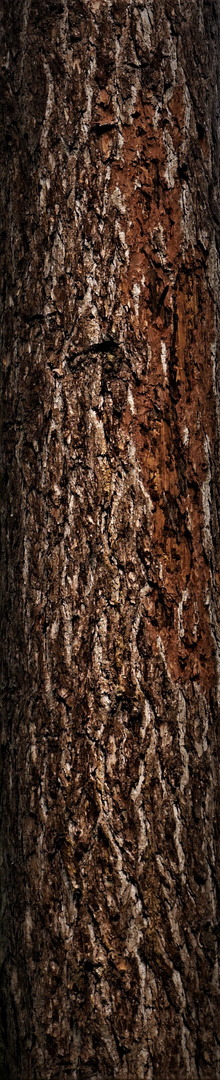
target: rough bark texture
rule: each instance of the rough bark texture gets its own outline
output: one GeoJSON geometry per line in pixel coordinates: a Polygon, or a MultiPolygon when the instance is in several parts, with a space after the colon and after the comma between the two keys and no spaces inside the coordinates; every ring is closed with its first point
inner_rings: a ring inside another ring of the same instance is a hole
{"type": "Polygon", "coordinates": [[[3,199],[3,567],[4,591],[3,614],[4,667],[2,745],[2,1006],[9,1080],[187,1080],[215,1080],[219,1077],[217,1019],[216,815],[218,666],[217,566],[218,344],[219,230],[218,207],[218,8],[208,0],[1,0],[4,47],[1,54],[3,131],[1,195],[3,199]]]}

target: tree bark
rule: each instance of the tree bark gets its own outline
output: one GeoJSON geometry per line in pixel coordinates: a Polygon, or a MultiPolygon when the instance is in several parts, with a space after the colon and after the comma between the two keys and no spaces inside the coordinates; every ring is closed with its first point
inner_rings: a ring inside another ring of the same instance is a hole
{"type": "Polygon", "coordinates": [[[1,164],[3,301],[2,367],[3,435],[3,591],[2,852],[1,985],[7,1077],[11,1080],[176,1080],[215,1080],[219,1075],[217,1016],[218,992],[217,910],[218,612],[218,385],[219,342],[218,89],[219,13],[216,2],[200,0],[0,0],[4,43],[1,60],[3,135],[1,164]]]}

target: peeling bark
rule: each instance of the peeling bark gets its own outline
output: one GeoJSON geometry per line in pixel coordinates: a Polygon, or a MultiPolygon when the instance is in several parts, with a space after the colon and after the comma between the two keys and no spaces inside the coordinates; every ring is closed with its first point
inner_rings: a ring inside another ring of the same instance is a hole
{"type": "Polygon", "coordinates": [[[207,0],[89,0],[0,0],[4,45],[1,60],[3,136],[1,161],[3,309],[2,355],[3,447],[3,714],[1,740],[2,816],[2,1013],[6,1045],[6,1067],[11,1080],[160,1080],[215,1080],[219,1075],[218,1037],[217,792],[219,668],[218,659],[219,512],[218,499],[219,336],[218,87],[219,8],[207,0]]]}

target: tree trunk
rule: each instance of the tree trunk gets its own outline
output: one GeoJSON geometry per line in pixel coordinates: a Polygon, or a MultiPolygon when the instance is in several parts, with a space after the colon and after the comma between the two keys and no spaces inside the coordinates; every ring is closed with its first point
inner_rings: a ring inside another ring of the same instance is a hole
{"type": "Polygon", "coordinates": [[[3,130],[1,188],[3,207],[3,591],[2,854],[1,982],[7,1080],[215,1080],[220,1076],[217,1031],[217,830],[216,823],[218,668],[218,506],[217,502],[219,221],[218,216],[218,9],[213,0],[1,0],[4,47],[1,58],[3,130]]]}

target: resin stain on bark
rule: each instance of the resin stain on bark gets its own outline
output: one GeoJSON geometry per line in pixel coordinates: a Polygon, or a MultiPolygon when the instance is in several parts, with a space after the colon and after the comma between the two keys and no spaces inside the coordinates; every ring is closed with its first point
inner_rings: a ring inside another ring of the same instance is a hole
{"type": "MultiPolygon", "coordinates": [[[[216,670],[216,655],[209,612],[210,572],[204,542],[202,488],[207,471],[204,437],[208,437],[214,450],[216,433],[214,392],[212,370],[209,359],[216,332],[212,297],[209,293],[201,256],[194,246],[189,232],[188,245],[183,254],[181,187],[177,166],[175,183],[166,183],[166,140],[164,136],[164,114],[155,124],[155,110],[148,102],[148,107],[136,104],[135,120],[124,130],[121,164],[112,168],[111,183],[120,192],[126,219],[126,243],[129,254],[129,263],[121,282],[121,295],[127,315],[127,329],[129,346],[132,351],[132,335],[143,342],[145,362],[140,388],[132,386],[135,419],[128,408],[123,417],[136,447],[144,482],[154,502],[154,517],[153,538],[156,577],[167,613],[167,622],[161,631],[170,670],[176,678],[199,678],[206,691],[211,686],[216,670]],[[183,605],[192,633],[183,631],[181,643],[178,634],[178,611],[187,587],[187,599],[183,605]],[[170,604],[173,608],[173,630],[170,624],[170,604]],[[197,650],[196,661],[193,648],[196,644],[197,650]]],[[[184,92],[180,85],[169,101],[169,117],[175,154],[180,153],[185,137],[184,122],[184,92]]],[[[149,621],[159,625],[152,597],[149,606],[149,621]]],[[[152,627],[156,647],[157,634],[152,627]]]]}

